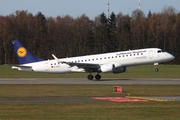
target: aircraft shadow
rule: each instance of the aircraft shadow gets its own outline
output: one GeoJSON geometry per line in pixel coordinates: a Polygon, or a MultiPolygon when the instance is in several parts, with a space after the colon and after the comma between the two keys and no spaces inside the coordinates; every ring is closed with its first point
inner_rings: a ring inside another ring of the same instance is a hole
{"type": "Polygon", "coordinates": [[[129,79],[125,78],[119,78],[121,79],[117,78],[118,79],[114,78],[116,79],[112,78],[105,78],[107,79],[95,80],[93,81],[119,81],[130,80],[134,80],[131,78],[127,78],[129,79]]]}

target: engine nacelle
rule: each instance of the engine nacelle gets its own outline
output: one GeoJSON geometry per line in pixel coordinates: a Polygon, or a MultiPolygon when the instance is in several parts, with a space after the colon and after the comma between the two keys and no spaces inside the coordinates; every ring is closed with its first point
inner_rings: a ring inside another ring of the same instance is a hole
{"type": "MultiPolygon", "coordinates": [[[[115,65],[113,64],[105,64],[101,66],[100,71],[106,73],[107,72],[111,72],[115,74],[117,73],[121,73],[126,72],[126,67],[121,66],[123,67],[115,67],[115,65]]],[[[120,66],[120,65],[119,64],[119,66],[120,66]]]]}
{"type": "Polygon", "coordinates": [[[113,71],[114,74],[126,72],[126,67],[117,67],[119,68],[115,68],[113,71]]]}
{"type": "Polygon", "coordinates": [[[33,65],[32,67],[32,71],[39,72],[45,72],[45,69],[44,64],[36,64],[38,65],[33,65]]]}
{"type": "Polygon", "coordinates": [[[114,68],[115,68],[114,64],[105,64],[103,65],[102,65],[100,69],[102,73],[103,72],[113,72],[114,68]]]}

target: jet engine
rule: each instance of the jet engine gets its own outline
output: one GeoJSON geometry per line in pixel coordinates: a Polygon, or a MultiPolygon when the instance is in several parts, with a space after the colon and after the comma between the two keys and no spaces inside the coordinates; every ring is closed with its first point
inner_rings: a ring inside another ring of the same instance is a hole
{"type": "Polygon", "coordinates": [[[114,68],[115,68],[114,64],[105,64],[100,67],[101,72],[105,73],[108,72],[113,72],[114,68]]]}
{"type": "Polygon", "coordinates": [[[32,66],[32,71],[39,72],[45,72],[44,64],[39,64],[37,65],[38,64],[32,66]]]}
{"type": "Polygon", "coordinates": [[[126,72],[126,67],[117,67],[119,68],[115,68],[113,71],[114,74],[126,72]]]}
{"type": "Polygon", "coordinates": [[[115,67],[115,65],[113,64],[105,64],[100,67],[100,71],[104,73],[109,72],[111,72],[115,74],[118,73],[122,73],[126,71],[126,67],[115,67]]]}

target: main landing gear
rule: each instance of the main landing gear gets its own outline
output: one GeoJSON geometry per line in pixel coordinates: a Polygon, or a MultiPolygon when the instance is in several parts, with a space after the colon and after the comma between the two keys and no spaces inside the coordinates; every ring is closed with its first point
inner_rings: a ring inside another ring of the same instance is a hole
{"type": "MultiPolygon", "coordinates": [[[[100,80],[101,79],[101,75],[99,75],[98,72],[95,76],[96,80],[100,80]]],[[[90,74],[87,76],[88,80],[93,80],[93,78],[94,78],[92,74],[90,74]]]]}

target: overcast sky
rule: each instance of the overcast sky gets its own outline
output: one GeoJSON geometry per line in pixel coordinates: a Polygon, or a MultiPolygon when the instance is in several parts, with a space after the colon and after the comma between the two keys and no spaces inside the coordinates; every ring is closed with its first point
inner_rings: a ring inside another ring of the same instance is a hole
{"type": "MultiPolygon", "coordinates": [[[[75,18],[81,16],[82,14],[86,14],[90,19],[94,19],[97,16],[104,12],[106,15],[107,13],[107,4],[108,0],[0,0],[0,15],[8,15],[13,13],[17,10],[26,10],[30,13],[34,14],[34,15],[38,13],[39,11],[47,17],[53,17],[69,15],[75,18]]],[[[170,6],[174,7],[177,11],[178,12],[180,12],[180,0],[141,0],[141,10],[147,15],[150,9],[152,13],[155,13],[162,12],[162,9],[166,6],[170,6]]],[[[140,0],[109,0],[110,6],[110,13],[113,12],[116,14],[120,12],[131,15],[133,10],[138,9],[138,1],[140,0]]]]}

